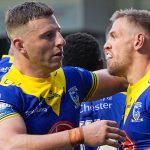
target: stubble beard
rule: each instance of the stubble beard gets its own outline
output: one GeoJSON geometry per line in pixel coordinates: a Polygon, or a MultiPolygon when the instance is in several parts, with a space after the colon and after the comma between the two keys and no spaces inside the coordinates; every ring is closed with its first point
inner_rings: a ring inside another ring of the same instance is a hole
{"type": "Polygon", "coordinates": [[[119,62],[114,62],[111,64],[107,64],[107,67],[108,71],[111,75],[123,77],[124,75],[123,65],[119,64],[119,62]]]}

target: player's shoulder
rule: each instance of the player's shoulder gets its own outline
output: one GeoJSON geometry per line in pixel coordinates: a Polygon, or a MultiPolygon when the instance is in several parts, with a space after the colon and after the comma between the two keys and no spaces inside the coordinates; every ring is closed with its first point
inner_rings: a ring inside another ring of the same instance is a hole
{"type": "Polygon", "coordinates": [[[83,68],[79,67],[66,66],[62,68],[64,72],[65,76],[68,75],[73,75],[73,76],[77,75],[82,76],[90,74],[91,74],[93,73],[83,68]]]}
{"type": "Polygon", "coordinates": [[[79,72],[77,71],[81,72],[88,71],[85,69],[80,67],[66,66],[62,68],[64,71],[76,71],[79,72]]]}
{"type": "Polygon", "coordinates": [[[20,83],[21,85],[22,75],[13,65],[12,65],[7,73],[2,76],[1,75],[0,81],[0,85],[5,87],[12,86],[19,86],[20,83]]]}

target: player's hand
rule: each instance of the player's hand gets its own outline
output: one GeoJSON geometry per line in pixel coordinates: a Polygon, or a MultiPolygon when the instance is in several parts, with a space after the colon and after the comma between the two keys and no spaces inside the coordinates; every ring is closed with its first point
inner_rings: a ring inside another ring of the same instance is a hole
{"type": "Polygon", "coordinates": [[[103,120],[101,121],[97,121],[88,125],[83,127],[84,139],[84,143],[90,146],[96,146],[107,145],[115,147],[117,147],[117,148],[121,146],[117,141],[124,142],[125,140],[126,135],[124,131],[123,131],[118,128],[117,127],[117,123],[115,121],[103,120]]]}

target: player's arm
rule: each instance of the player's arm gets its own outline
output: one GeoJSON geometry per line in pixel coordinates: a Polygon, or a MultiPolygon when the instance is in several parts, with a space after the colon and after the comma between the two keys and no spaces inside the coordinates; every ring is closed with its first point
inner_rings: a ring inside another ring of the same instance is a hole
{"type": "Polygon", "coordinates": [[[96,91],[92,98],[93,99],[98,99],[103,97],[110,96],[114,94],[119,92],[126,91],[127,89],[128,84],[126,80],[124,79],[126,78],[121,77],[113,76],[108,73],[107,69],[101,69],[103,70],[94,71],[96,72],[93,72],[97,74],[99,79],[98,81],[99,81],[97,90],[96,91]]]}
{"type": "Polygon", "coordinates": [[[7,119],[0,122],[0,142],[1,140],[0,149],[3,150],[9,150],[7,149],[16,150],[39,150],[56,149],[60,149],[64,150],[71,149],[71,145],[69,139],[69,135],[67,131],[53,134],[41,135],[30,135],[26,133],[26,127],[23,120],[20,116],[14,116],[16,117],[11,117],[7,119]]]}
{"type": "Polygon", "coordinates": [[[92,146],[95,145],[106,145],[104,144],[110,145],[115,147],[119,147],[120,145],[116,142],[109,140],[109,138],[121,141],[121,142],[125,141],[125,133],[117,128],[116,127],[116,123],[112,121],[98,121],[91,124],[87,126],[85,126],[81,128],[77,128],[70,130],[64,131],[57,133],[42,135],[30,135],[26,133],[26,127],[23,120],[20,116],[14,116],[16,117],[11,117],[6,119],[2,121],[0,121],[0,149],[3,150],[13,149],[18,150],[51,150],[49,149],[56,150],[69,150],[74,146],[80,143],[82,144],[84,143],[92,146]]]}

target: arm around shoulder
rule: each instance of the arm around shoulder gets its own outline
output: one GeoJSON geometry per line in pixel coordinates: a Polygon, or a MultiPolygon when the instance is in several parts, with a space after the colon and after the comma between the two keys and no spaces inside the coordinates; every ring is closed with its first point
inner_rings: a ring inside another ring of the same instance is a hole
{"type": "Polygon", "coordinates": [[[99,79],[98,87],[94,95],[93,95],[92,99],[98,99],[104,97],[110,96],[116,93],[126,91],[127,89],[128,84],[127,80],[123,77],[113,76],[108,73],[107,69],[103,69],[93,72],[96,73],[99,79]]]}

